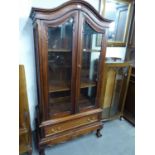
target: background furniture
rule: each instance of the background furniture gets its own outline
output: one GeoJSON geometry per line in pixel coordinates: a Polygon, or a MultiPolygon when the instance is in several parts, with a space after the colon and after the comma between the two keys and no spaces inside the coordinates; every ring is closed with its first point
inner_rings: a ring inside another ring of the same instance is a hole
{"type": "Polygon", "coordinates": [[[120,63],[114,62],[116,63],[106,63],[105,68],[105,74],[104,78],[102,94],[103,94],[101,99],[102,101],[102,107],[103,109],[102,118],[104,121],[120,117],[124,116],[123,115],[124,104],[126,96],[128,86],[131,70],[131,68],[129,64],[127,63],[120,63]]]}
{"type": "Polygon", "coordinates": [[[25,72],[24,67],[23,65],[19,65],[19,152],[20,154],[28,152],[26,153],[29,153],[31,155],[32,151],[32,143],[31,134],[30,119],[28,106],[28,102],[26,86],[25,72]]]}
{"type": "Polygon", "coordinates": [[[132,4],[132,8],[131,21],[129,29],[128,41],[127,43],[126,54],[125,61],[127,61],[133,64],[134,66],[135,62],[135,3],[133,0],[132,4]]]}
{"type": "Polygon", "coordinates": [[[38,97],[39,103],[37,107],[37,117],[36,122],[37,126],[38,144],[40,154],[44,154],[44,147],[54,145],[76,137],[97,130],[96,136],[101,137],[100,129],[102,129],[101,114],[102,112],[100,99],[102,86],[104,62],[105,57],[106,45],[108,33],[108,29],[110,21],[101,17],[95,9],[91,5],[84,1],[74,0],[76,1],[70,1],[54,9],[45,9],[33,8],[30,15],[33,21],[36,57],[38,93],[38,97]]]}
{"type": "Polygon", "coordinates": [[[127,43],[128,36],[128,32],[131,15],[131,9],[133,1],[134,0],[100,0],[102,1],[100,6],[100,10],[99,11],[101,12],[102,16],[108,19],[113,20],[113,21],[110,25],[108,39],[108,46],[117,47],[125,47],[127,43]]]}
{"type": "Polygon", "coordinates": [[[125,118],[126,119],[134,125],[135,125],[135,67],[132,67],[132,69],[130,77],[129,85],[126,98],[125,103],[124,114],[123,114],[125,118]]]}
{"type": "Polygon", "coordinates": [[[129,85],[126,98],[124,111],[124,115],[125,119],[126,119],[134,125],[135,125],[135,66],[134,68],[135,60],[135,3],[133,0],[132,6],[133,4],[132,17],[132,18],[130,26],[129,37],[127,47],[126,56],[125,60],[133,64],[133,65],[130,77],[129,85]]]}

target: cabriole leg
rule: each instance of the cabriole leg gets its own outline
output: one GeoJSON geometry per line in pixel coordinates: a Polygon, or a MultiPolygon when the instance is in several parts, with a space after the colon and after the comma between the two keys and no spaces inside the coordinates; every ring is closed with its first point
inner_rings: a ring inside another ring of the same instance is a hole
{"type": "Polygon", "coordinates": [[[97,129],[96,135],[97,137],[101,137],[102,135],[100,131],[102,129],[97,129]]]}

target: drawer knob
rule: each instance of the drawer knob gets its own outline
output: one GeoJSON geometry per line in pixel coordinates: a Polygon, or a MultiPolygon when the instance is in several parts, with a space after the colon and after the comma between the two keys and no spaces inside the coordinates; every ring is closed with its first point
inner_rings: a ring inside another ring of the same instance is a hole
{"type": "Polygon", "coordinates": [[[60,131],[61,129],[61,127],[58,127],[57,130],[60,131]]]}
{"type": "Polygon", "coordinates": [[[52,127],[51,132],[55,132],[55,129],[53,128],[52,127]]]}
{"type": "Polygon", "coordinates": [[[89,122],[93,120],[92,118],[89,118],[87,119],[89,122]]]}
{"type": "Polygon", "coordinates": [[[61,130],[61,127],[56,127],[58,128],[52,128],[51,131],[52,133],[57,132],[61,130]]]}
{"type": "Polygon", "coordinates": [[[91,121],[90,117],[89,119],[88,117],[87,121],[91,121]]]}
{"type": "Polygon", "coordinates": [[[89,122],[95,120],[93,117],[91,118],[86,119],[89,121],[89,122]]]}

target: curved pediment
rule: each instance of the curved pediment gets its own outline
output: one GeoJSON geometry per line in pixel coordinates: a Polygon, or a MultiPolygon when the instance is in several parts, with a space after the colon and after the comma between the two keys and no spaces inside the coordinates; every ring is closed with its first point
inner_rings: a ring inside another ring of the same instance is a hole
{"type": "Polygon", "coordinates": [[[101,16],[96,10],[95,8],[85,1],[79,0],[75,0],[73,1],[69,1],[53,9],[48,9],[36,8],[32,8],[30,15],[31,19],[33,20],[38,19],[49,20],[53,20],[60,17],[61,16],[71,11],[80,10],[87,14],[91,16],[92,13],[97,18],[103,22],[111,23],[110,22],[112,21],[107,19],[106,19],[101,16]]]}

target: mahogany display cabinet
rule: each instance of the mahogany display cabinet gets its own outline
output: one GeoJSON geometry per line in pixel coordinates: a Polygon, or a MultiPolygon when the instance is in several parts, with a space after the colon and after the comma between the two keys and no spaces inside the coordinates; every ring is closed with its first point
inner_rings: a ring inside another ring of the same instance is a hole
{"type": "Polygon", "coordinates": [[[101,121],[102,115],[101,102],[100,100],[102,83],[104,74],[103,73],[108,31],[109,25],[111,21],[100,16],[96,10],[88,3],[84,1],[74,0],[76,1],[70,1],[54,9],[50,9],[32,8],[31,14],[30,16],[33,21],[35,48],[36,58],[37,78],[38,96],[37,117],[36,121],[37,127],[38,146],[41,154],[44,154],[44,147],[54,145],[96,130],[96,134],[99,138],[101,135],[100,130],[103,126],[101,121]]]}

